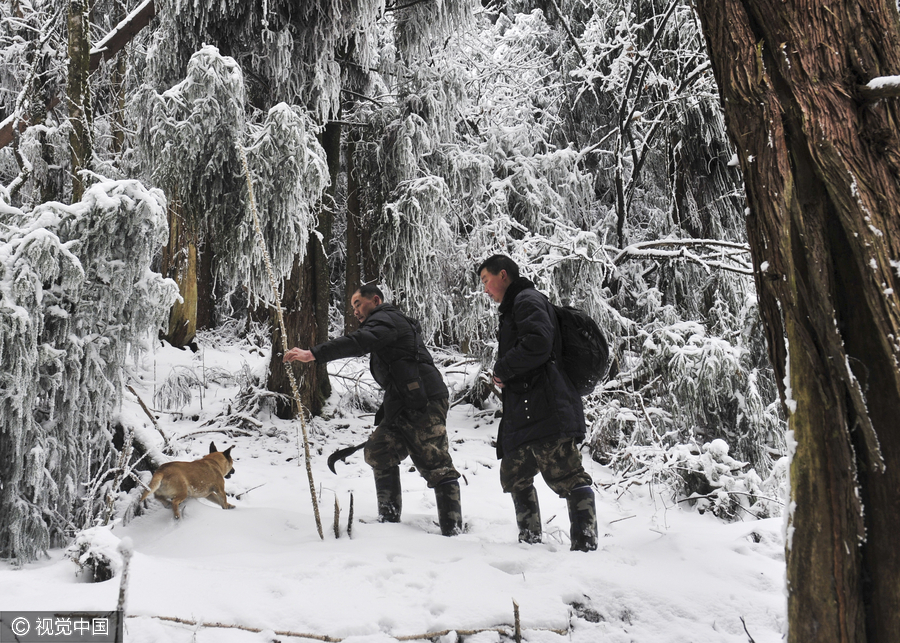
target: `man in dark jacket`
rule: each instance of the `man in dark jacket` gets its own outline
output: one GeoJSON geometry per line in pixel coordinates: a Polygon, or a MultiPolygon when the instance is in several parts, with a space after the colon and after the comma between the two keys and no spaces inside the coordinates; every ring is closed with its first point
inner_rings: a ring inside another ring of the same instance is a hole
{"type": "Polygon", "coordinates": [[[383,402],[375,418],[376,427],[365,445],[365,460],[374,470],[379,516],[381,522],[399,522],[402,507],[399,464],[408,454],[435,494],[441,532],[448,537],[462,532],[459,477],[450,457],[446,425],[449,392],[424,343],[419,323],[403,314],[391,304],[385,303],[382,291],[374,285],[363,285],[351,298],[355,317],[362,323],[357,331],[318,345],[309,350],[294,348],[285,353],[284,361],[327,361],[370,354],[370,370],[375,380],[385,391],[383,402]]]}
{"type": "Polygon", "coordinates": [[[507,256],[495,255],[482,262],[477,271],[486,291],[499,306],[498,355],[493,374],[493,381],[502,391],[503,412],[497,440],[497,452],[501,462],[500,473],[502,490],[512,495],[521,542],[541,542],[542,528],[537,495],[532,481],[539,471],[550,488],[567,501],[570,520],[571,550],[594,551],[597,546],[597,527],[594,495],[591,476],[584,470],[578,445],[586,435],[582,399],[554,357],[561,354],[561,339],[555,310],[546,297],[537,291],[529,280],[520,277],[517,264],[507,256]]]}

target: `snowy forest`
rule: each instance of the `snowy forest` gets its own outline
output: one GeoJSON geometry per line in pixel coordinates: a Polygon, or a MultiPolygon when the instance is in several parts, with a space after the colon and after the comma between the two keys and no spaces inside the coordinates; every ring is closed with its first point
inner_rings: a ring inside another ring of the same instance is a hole
{"type": "MultiPolygon", "coordinates": [[[[589,459],[614,472],[622,486],[652,484],[675,505],[729,522],[776,518],[815,482],[800,470],[806,427],[825,425],[803,409],[835,406],[849,463],[823,469],[850,473],[845,499],[883,473],[895,449],[880,427],[898,410],[897,319],[896,185],[886,188],[859,169],[821,170],[820,157],[851,159],[876,146],[895,184],[898,161],[892,91],[868,81],[900,72],[897,5],[869,2],[868,32],[851,27],[864,12],[854,3],[839,3],[841,32],[815,31],[827,12],[817,4],[808,28],[844,62],[849,50],[870,52],[853,64],[851,117],[872,128],[852,154],[818,152],[843,130],[814,127],[816,112],[798,97],[779,105],[744,88],[742,81],[781,97],[796,85],[790,56],[777,49],[802,38],[786,26],[806,21],[802,7],[769,24],[762,3],[671,0],[354,0],[175,2],[164,0],[3,0],[0,14],[0,559],[23,566],[100,525],[132,519],[142,472],[158,466],[161,453],[121,420],[122,403],[139,400],[148,417],[180,412],[210,376],[190,369],[148,374],[146,365],[161,345],[196,352],[199,341],[250,341],[266,354],[267,369],[213,373],[240,390],[217,420],[223,429],[258,430],[271,418],[315,424],[343,413],[371,413],[379,406],[377,389],[340,384],[324,365],[284,369],[282,348],[311,346],[357,328],[348,300],[362,283],[376,283],[399,308],[419,321],[441,368],[474,364],[452,399],[482,410],[498,407],[489,379],[496,351],[496,314],[474,270],[489,254],[506,253],[554,304],[582,307],[604,328],[615,360],[611,374],[585,401],[589,459]],[[791,252],[828,257],[821,284],[811,277],[818,259],[785,259],[791,252]],[[803,388],[819,371],[831,374],[818,399],[803,388]],[[810,207],[832,224],[784,223],[814,218],[802,209],[821,198],[831,205],[810,207]],[[877,359],[872,340],[854,341],[851,328],[882,339],[877,359]],[[859,245],[845,211],[860,209],[859,245]],[[879,309],[885,322],[862,321],[861,309],[879,309]],[[152,397],[134,393],[142,378],[153,379],[152,397]],[[292,401],[291,374],[299,378],[301,409],[292,401]],[[779,225],[766,226],[766,212],[780,212],[779,225]],[[851,290],[867,303],[840,303],[851,290]]],[[[854,612],[856,642],[882,628],[877,581],[851,582],[865,607],[854,612]]],[[[835,510],[853,535],[892,531],[888,525],[868,525],[865,493],[835,510]]],[[[870,568],[873,560],[861,543],[854,568],[870,568]]],[[[821,63],[835,79],[847,76],[845,63],[821,63]]],[[[800,512],[784,524],[796,538],[800,512]]],[[[842,122],[836,107],[820,112],[842,122]]]]}

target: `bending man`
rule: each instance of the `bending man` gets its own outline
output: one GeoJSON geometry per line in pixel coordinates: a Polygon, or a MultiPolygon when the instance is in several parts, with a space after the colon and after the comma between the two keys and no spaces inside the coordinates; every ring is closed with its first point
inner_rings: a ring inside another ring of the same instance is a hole
{"type": "Polygon", "coordinates": [[[347,335],[315,346],[309,350],[294,348],[285,353],[284,361],[327,361],[370,354],[370,370],[375,380],[385,391],[383,402],[375,417],[376,428],[365,445],[365,460],[373,468],[378,504],[379,522],[399,522],[402,505],[399,464],[408,455],[435,494],[441,533],[448,537],[462,532],[459,474],[452,464],[446,428],[449,392],[424,343],[419,323],[403,314],[390,303],[385,303],[382,291],[374,285],[364,285],[351,298],[355,317],[362,323],[359,329],[347,335]]]}

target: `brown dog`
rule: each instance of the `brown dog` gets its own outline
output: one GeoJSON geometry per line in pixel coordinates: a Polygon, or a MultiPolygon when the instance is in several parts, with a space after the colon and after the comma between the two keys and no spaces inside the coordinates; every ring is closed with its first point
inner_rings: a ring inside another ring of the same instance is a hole
{"type": "Polygon", "coordinates": [[[209,454],[200,459],[190,462],[176,461],[163,464],[154,472],[148,488],[139,499],[141,503],[152,493],[163,502],[170,502],[176,519],[181,517],[179,505],[188,498],[208,498],[216,502],[224,509],[230,509],[235,507],[227,502],[224,487],[224,478],[229,477],[234,472],[231,454],[232,446],[222,452],[217,451],[215,444],[211,441],[209,454]]]}

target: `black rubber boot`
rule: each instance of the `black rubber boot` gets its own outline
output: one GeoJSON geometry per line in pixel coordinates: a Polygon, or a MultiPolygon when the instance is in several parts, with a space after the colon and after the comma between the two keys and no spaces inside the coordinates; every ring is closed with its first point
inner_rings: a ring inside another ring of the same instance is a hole
{"type": "Polygon", "coordinates": [[[400,521],[402,502],[399,465],[385,470],[373,470],[374,474],[378,508],[378,521],[396,523],[400,521]]]}
{"type": "Polygon", "coordinates": [[[594,491],[589,485],[573,489],[567,497],[568,510],[570,522],[571,551],[592,551],[597,549],[598,533],[594,491]]]}
{"type": "Polygon", "coordinates": [[[434,488],[440,528],[443,536],[453,536],[462,533],[463,529],[460,496],[460,488],[457,480],[451,480],[439,484],[434,488]]]}
{"type": "Polygon", "coordinates": [[[531,544],[540,543],[542,539],[542,525],[537,494],[534,487],[530,485],[527,489],[512,492],[512,497],[516,514],[516,519],[519,530],[518,541],[531,544]]]}

